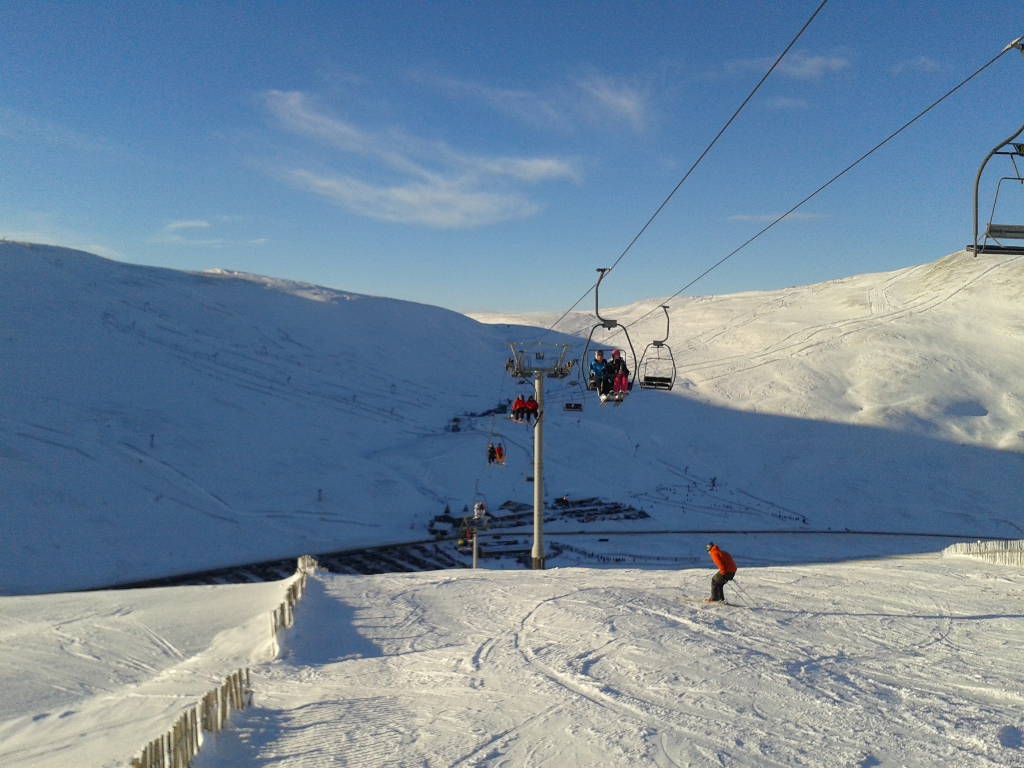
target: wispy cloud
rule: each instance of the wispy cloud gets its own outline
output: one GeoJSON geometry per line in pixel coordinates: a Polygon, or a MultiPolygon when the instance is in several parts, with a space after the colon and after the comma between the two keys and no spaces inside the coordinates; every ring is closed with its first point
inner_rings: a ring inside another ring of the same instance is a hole
{"type": "Polygon", "coordinates": [[[502,88],[471,81],[448,78],[418,78],[423,81],[450,94],[468,97],[484,103],[492,108],[532,127],[567,132],[575,130],[582,124],[594,126],[625,126],[640,133],[650,125],[652,111],[648,89],[628,80],[592,74],[570,79],[556,86],[540,91],[502,88]]]}
{"type": "Polygon", "coordinates": [[[420,224],[440,228],[457,228],[490,224],[514,218],[526,217],[537,212],[537,206],[518,194],[502,194],[462,188],[457,184],[415,182],[397,186],[374,186],[343,175],[326,176],[299,169],[283,171],[283,177],[300,187],[324,197],[358,214],[381,221],[420,224]]]}
{"type": "Polygon", "coordinates": [[[806,100],[799,98],[776,96],[768,99],[767,105],[769,109],[774,111],[801,110],[809,108],[809,104],[806,100]]]}
{"type": "Polygon", "coordinates": [[[633,85],[620,80],[603,77],[593,77],[577,82],[578,88],[590,97],[597,112],[605,114],[626,123],[639,133],[647,126],[649,109],[647,94],[633,85]]]}
{"type": "Polygon", "coordinates": [[[209,228],[211,224],[204,220],[184,220],[172,222],[164,227],[163,231],[168,234],[185,230],[209,228]]]}
{"type": "Polygon", "coordinates": [[[939,63],[925,54],[913,59],[903,61],[894,66],[892,70],[894,74],[900,74],[906,72],[910,72],[929,73],[942,71],[943,67],[939,63]]]}
{"type": "Polygon", "coordinates": [[[398,181],[366,181],[345,173],[319,172],[299,167],[279,168],[276,175],[294,185],[321,196],[357,214],[382,221],[450,228],[477,226],[532,215],[540,208],[518,191],[505,189],[508,183],[536,183],[559,180],[579,181],[580,176],[574,164],[555,158],[490,157],[461,153],[442,142],[425,141],[396,131],[379,133],[362,130],[339,118],[325,113],[310,96],[300,92],[268,91],[263,102],[282,127],[297,136],[319,140],[342,153],[369,160],[376,167],[372,172],[400,177],[398,181]]]}
{"type": "MultiPolygon", "coordinates": [[[[768,224],[776,220],[782,214],[765,214],[761,215],[741,214],[738,214],[727,217],[727,221],[768,224]]],[[[805,222],[818,220],[824,217],[822,215],[809,213],[805,213],[797,211],[786,216],[782,222],[805,222]]]]}
{"type": "MultiPolygon", "coordinates": [[[[244,241],[231,240],[221,237],[202,239],[187,236],[188,233],[195,233],[209,230],[214,226],[206,219],[174,220],[165,225],[151,241],[155,243],[171,244],[200,247],[217,247],[244,244],[256,245],[268,242],[265,238],[251,239],[244,241]]],[[[236,216],[218,216],[212,217],[215,222],[222,224],[242,221],[246,217],[236,216]]]]}
{"type": "MultiPolygon", "coordinates": [[[[822,55],[810,55],[799,52],[787,54],[772,74],[797,80],[806,81],[818,80],[829,74],[847,69],[850,65],[849,59],[837,53],[822,55]]],[[[761,58],[739,59],[726,62],[721,66],[721,70],[710,74],[722,73],[731,75],[752,72],[764,74],[776,59],[769,57],[761,58]]]]}

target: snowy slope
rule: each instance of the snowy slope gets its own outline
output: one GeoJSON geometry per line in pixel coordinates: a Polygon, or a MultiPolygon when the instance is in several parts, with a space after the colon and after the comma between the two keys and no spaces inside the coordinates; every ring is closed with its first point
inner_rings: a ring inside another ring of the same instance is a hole
{"type": "Polygon", "coordinates": [[[166,730],[181,712],[236,669],[266,661],[273,655],[268,616],[282,602],[289,581],[257,584],[167,588],[0,598],[0,735],[0,763],[6,767],[123,766],[151,739],[166,730]]]}
{"type": "MultiPolygon", "coordinates": [[[[670,301],[671,337],[684,395],[730,408],[885,428],[989,447],[1024,451],[1024,378],[1020,377],[1024,345],[1024,257],[992,255],[976,258],[963,250],[938,261],[887,273],[861,275],[819,284],[776,291],[677,299],[670,301]]],[[[630,330],[640,355],[649,339],[664,337],[664,316],[656,299],[601,312],[628,324],[649,315],[630,330]]],[[[551,325],[558,315],[474,315],[484,322],[551,325]]],[[[591,313],[572,313],[558,329],[585,336],[595,322],[591,313]]],[[[609,337],[612,344],[624,344],[619,332],[609,337]]]]}
{"type": "MultiPolygon", "coordinates": [[[[536,330],[481,323],[438,308],[241,274],[177,272],[118,263],[68,249],[0,242],[0,556],[0,595],[80,588],[361,545],[423,539],[431,516],[472,503],[477,486],[493,508],[505,500],[531,501],[531,430],[500,418],[466,418],[511,397],[513,383],[503,372],[507,340],[529,340],[536,330]],[[492,433],[500,433],[509,453],[508,468],[486,468],[484,451],[492,433]]],[[[673,345],[700,336],[680,366],[691,386],[672,393],[636,392],[622,408],[589,406],[582,415],[560,411],[561,386],[553,383],[546,431],[547,497],[602,497],[641,507],[652,516],[621,527],[672,530],[854,529],[1019,537],[1021,457],[1011,436],[1024,429],[1013,374],[1022,342],[1014,337],[1019,261],[968,262],[958,256],[905,274],[864,277],[775,294],[693,299],[674,326],[673,345]],[[880,285],[879,313],[894,320],[875,323],[869,304],[835,309],[880,285]],[[867,402],[888,387],[897,393],[884,403],[867,402]],[[926,306],[905,297],[929,289],[926,306]]],[[[656,301],[629,309],[635,317],[656,301]]]]}
{"type": "Polygon", "coordinates": [[[728,599],[752,607],[704,606],[710,571],[642,571],[450,572],[366,577],[326,576],[302,606],[282,659],[255,669],[256,705],[197,758],[197,768],[230,768],[253,765],[542,766],[593,768],[600,766],[920,766],[1024,766],[1020,689],[1024,657],[1016,651],[1024,624],[1024,581],[1019,570],[961,560],[919,557],[832,565],[743,569],[739,576],[747,598],[727,584],[728,599]]]}

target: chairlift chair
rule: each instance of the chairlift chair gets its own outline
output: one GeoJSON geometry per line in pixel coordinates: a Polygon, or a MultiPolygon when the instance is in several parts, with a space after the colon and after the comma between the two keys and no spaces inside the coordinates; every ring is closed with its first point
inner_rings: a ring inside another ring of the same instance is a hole
{"type": "Polygon", "coordinates": [[[562,395],[562,403],[563,411],[570,412],[581,412],[584,410],[585,398],[585,391],[579,379],[578,373],[576,378],[566,383],[562,395]]]}
{"type": "Polygon", "coordinates": [[[670,346],[666,343],[669,337],[669,325],[670,321],[667,305],[662,305],[666,318],[666,333],[664,339],[652,341],[645,349],[638,366],[639,385],[641,389],[654,389],[670,391],[674,384],[676,376],[676,366],[670,346]]]}
{"type": "Polygon", "coordinates": [[[593,326],[589,335],[580,360],[580,368],[588,370],[583,380],[584,385],[588,391],[597,391],[598,383],[590,371],[587,355],[591,345],[595,331],[599,328],[610,330],[620,327],[625,336],[632,359],[631,376],[629,383],[629,390],[631,390],[636,379],[637,373],[637,358],[631,339],[625,326],[620,324],[617,320],[604,318],[600,315],[599,304],[599,286],[610,268],[597,268],[600,276],[595,287],[595,314],[599,322],[593,326]]]}
{"type": "Polygon", "coordinates": [[[492,463],[488,454],[488,466],[505,466],[507,453],[503,440],[497,434],[492,432],[488,437],[488,448],[493,447],[496,452],[496,460],[492,463]]]}
{"type": "Polygon", "coordinates": [[[1023,124],[1013,135],[990,151],[983,161],[976,176],[974,191],[974,245],[966,247],[976,255],[988,253],[1015,254],[1024,254],[1024,246],[1003,245],[1001,240],[1024,240],[1024,224],[1007,224],[993,223],[1002,183],[1007,182],[1016,183],[1024,187],[1024,179],[1017,164],[1019,158],[1024,158],[1024,143],[1013,142],[1024,132],[1023,124]],[[983,232],[979,232],[979,210],[978,201],[980,181],[983,172],[989,160],[996,155],[1009,156],[1015,175],[1001,177],[998,181],[989,220],[983,232]]]}

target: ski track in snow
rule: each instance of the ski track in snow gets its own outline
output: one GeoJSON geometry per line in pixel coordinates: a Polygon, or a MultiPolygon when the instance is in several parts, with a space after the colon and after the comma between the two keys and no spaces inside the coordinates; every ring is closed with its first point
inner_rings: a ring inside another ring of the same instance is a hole
{"type": "MultiPolygon", "coordinates": [[[[322,576],[325,600],[301,608],[281,658],[255,671],[256,707],[236,717],[235,726],[200,756],[197,767],[358,765],[375,766],[691,766],[1024,766],[1024,751],[1013,746],[1024,698],[1011,682],[1022,678],[1024,658],[1016,651],[1024,624],[1024,580],[1019,571],[968,561],[921,556],[863,563],[740,570],[739,581],[756,603],[751,607],[703,604],[711,571],[592,571],[569,569],[539,573],[462,573],[443,579],[434,574],[362,577],[322,576]],[[328,626],[350,640],[324,639],[331,651],[314,662],[288,646],[307,647],[319,627],[328,626]],[[351,617],[347,631],[331,623],[338,610],[351,617]]],[[[742,599],[733,585],[725,586],[730,599],[742,599]]]]}

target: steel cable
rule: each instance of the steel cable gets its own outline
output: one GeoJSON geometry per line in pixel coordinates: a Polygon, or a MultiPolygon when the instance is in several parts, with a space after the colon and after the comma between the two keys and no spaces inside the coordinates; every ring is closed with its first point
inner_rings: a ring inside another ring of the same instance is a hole
{"type": "MultiPolygon", "coordinates": [[[[611,272],[621,261],[704,158],[775,69],[829,0],[823,0],[791,41],[778,57],[769,69],[728,120],[657,209],[630,242],[608,270],[606,274],[611,272]]],[[[538,337],[538,342],[551,331],[594,290],[595,283],[557,320],[538,337]]]]}
{"type": "Polygon", "coordinates": [[[1006,47],[996,56],[901,127],[868,151],[829,180],[732,251],[688,283],[678,291],[665,299],[658,300],[658,307],[652,309],[626,326],[631,327],[642,321],[652,314],[664,303],[679,296],[697,282],[806,203],[918,120],[994,63],[1022,40],[1018,39],[1006,47]]]}

